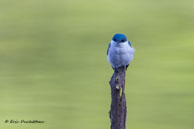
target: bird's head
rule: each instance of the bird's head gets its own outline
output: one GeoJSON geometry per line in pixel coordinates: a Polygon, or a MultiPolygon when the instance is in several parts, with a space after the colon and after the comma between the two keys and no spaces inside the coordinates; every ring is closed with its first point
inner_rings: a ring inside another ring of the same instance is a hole
{"type": "Polygon", "coordinates": [[[112,39],[114,41],[117,43],[123,43],[127,41],[127,37],[123,34],[118,33],[114,35],[112,39]]]}

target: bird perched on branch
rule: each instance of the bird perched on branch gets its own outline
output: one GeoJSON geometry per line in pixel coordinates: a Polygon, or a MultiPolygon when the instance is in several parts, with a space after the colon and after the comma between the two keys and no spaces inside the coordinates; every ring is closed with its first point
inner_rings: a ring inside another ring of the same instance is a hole
{"type": "Polygon", "coordinates": [[[133,58],[134,53],[134,49],[131,45],[131,44],[128,40],[126,36],[124,34],[120,34],[118,33],[114,35],[110,43],[109,42],[109,46],[107,52],[107,58],[109,62],[114,70],[117,68],[125,66],[123,67],[127,68],[133,58]]]}

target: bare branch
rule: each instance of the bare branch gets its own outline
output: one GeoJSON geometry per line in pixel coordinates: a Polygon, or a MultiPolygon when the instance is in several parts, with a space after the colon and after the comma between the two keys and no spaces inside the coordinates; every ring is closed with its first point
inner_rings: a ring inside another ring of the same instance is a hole
{"type": "Polygon", "coordinates": [[[118,67],[120,68],[116,68],[109,83],[110,83],[111,91],[111,106],[110,113],[111,129],[125,129],[126,127],[126,117],[127,111],[126,104],[125,91],[124,93],[125,87],[125,75],[126,67],[118,67]]]}

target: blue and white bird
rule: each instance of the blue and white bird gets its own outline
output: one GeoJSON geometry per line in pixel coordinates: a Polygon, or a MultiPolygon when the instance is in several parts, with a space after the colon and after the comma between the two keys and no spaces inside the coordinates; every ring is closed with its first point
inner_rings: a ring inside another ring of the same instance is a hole
{"type": "Polygon", "coordinates": [[[108,61],[111,65],[113,69],[121,67],[123,67],[123,66],[127,68],[131,61],[132,61],[134,53],[134,49],[131,45],[131,44],[128,40],[126,36],[124,34],[120,34],[118,33],[114,35],[110,43],[109,42],[109,46],[107,52],[107,57],[108,61]]]}

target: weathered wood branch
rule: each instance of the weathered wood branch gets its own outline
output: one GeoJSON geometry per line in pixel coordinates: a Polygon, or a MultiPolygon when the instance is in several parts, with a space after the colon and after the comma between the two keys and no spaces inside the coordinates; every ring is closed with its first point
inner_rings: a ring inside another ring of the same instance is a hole
{"type": "Polygon", "coordinates": [[[126,67],[120,67],[116,69],[115,70],[109,83],[110,83],[111,91],[111,104],[110,115],[111,129],[125,129],[126,127],[126,118],[127,110],[126,105],[125,90],[125,75],[126,67]]]}

